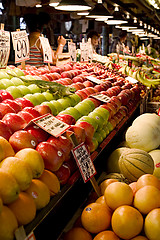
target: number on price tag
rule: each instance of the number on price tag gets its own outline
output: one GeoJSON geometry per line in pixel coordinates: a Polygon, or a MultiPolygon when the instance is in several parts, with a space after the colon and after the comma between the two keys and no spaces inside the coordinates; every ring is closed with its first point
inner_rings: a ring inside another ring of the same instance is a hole
{"type": "Polygon", "coordinates": [[[76,53],[76,44],[72,42],[68,42],[68,48],[70,56],[70,61],[72,62],[76,62],[76,56],[77,58],[76,53]]]}
{"type": "Polygon", "coordinates": [[[81,173],[82,177],[84,181],[85,182],[86,182],[96,174],[96,171],[93,163],[90,157],[88,150],[87,151],[86,147],[84,143],[82,143],[76,147],[72,150],[73,155],[75,159],[81,173]]]}
{"type": "Polygon", "coordinates": [[[61,121],[53,116],[54,115],[48,114],[45,115],[32,120],[31,122],[32,122],[47,132],[56,137],[58,137],[64,133],[70,126],[62,121],[61,121]]]}
{"type": "Polygon", "coordinates": [[[103,82],[95,77],[91,76],[87,76],[86,78],[90,81],[91,81],[97,84],[101,84],[103,82]]]}
{"type": "Polygon", "coordinates": [[[25,30],[21,31],[16,31],[11,33],[12,37],[13,47],[15,51],[15,63],[19,63],[24,61],[29,60],[29,43],[28,36],[25,30]]]}
{"type": "Polygon", "coordinates": [[[106,103],[107,102],[110,100],[110,97],[109,97],[104,94],[103,94],[99,93],[101,94],[90,95],[95,98],[96,98],[96,99],[106,103]]]}
{"type": "Polygon", "coordinates": [[[89,60],[88,55],[88,43],[80,43],[81,57],[81,62],[88,61],[89,60]]]}
{"type": "Polygon", "coordinates": [[[0,30],[0,66],[1,68],[6,67],[8,62],[10,51],[10,33],[7,31],[0,30]]]}
{"type": "Polygon", "coordinates": [[[40,37],[40,39],[43,51],[43,61],[46,63],[50,63],[54,62],[52,60],[52,50],[50,46],[48,38],[42,37],[40,37]]]}

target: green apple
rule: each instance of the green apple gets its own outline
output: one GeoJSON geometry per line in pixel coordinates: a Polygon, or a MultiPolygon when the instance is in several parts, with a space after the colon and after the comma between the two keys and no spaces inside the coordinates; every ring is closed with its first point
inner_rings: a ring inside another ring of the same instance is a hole
{"type": "Polygon", "coordinates": [[[93,111],[95,112],[99,115],[100,115],[104,118],[105,122],[107,122],[109,117],[109,111],[107,109],[100,107],[97,108],[93,111]]]}
{"type": "Polygon", "coordinates": [[[77,109],[74,108],[76,107],[68,107],[68,108],[61,112],[62,113],[68,114],[72,116],[73,116],[76,121],[82,116],[77,109]]]}
{"type": "Polygon", "coordinates": [[[88,103],[90,105],[92,110],[96,109],[95,108],[95,104],[93,103],[94,102],[89,99],[84,99],[82,102],[88,103]]]}
{"type": "Polygon", "coordinates": [[[34,93],[33,96],[36,97],[39,103],[40,104],[45,101],[46,101],[46,99],[42,93],[34,93]]]}
{"type": "Polygon", "coordinates": [[[39,105],[39,102],[35,96],[32,95],[34,94],[28,94],[23,97],[31,101],[32,102],[34,106],[39,105]]]}
{"type": "Polygon", "coordinates": [[[92,110],[91,106],[86,102],[81,101],[83,102],[78,103],[75,107],[83,116],[88,115],[92,110]]]}
{"type": "Polygon", "coordinates": [[[92,147],[92,152],[96,150],[97,149],[99,144],[96,138],[94,136],[92,139],[92,143],[94,147],[93,149],[92,147]]]}
{"type": "Polygon", "coordinates": [[[75,103],[74,106],[80,102],[81,102],[81,98],[76,94],[71,94],[73,95],[67,96],[72,99],[73,99],[75,103]]]}
{"type": "Polygon", "coordinates": [[[110,133],[113,129],[113,128],[112,124],[108,121],[106,125],[108,128],[110,133]]]}
{"type": "Polygon", "coordinates": [[[24,82],[20,79],[16,77],[14,77],[10,80],[13,84],[13,85],[17,86],[22,85],[24,85],[24,82]]]}
{"type": "Polygon", "coordinates": [[[27,86],[23,85],[19,85],[18,88],[21,92],[23,96],[27,94],[30,94],[31,92],[28,88],[27,86]]]}
{"type": "Polygon", "coordinates": [[[55,99],[53,95],[51,93],[47,92],[43,92],[42,94],[43,94],[47,101],[50,101],[55,99]]]}
{"type": "Polygon", "coordinates": [[[39,92],[40,94],[41,90],[36,84],[32,84],[28,86],[28,87],[31,92],[31,93],[35,93],[39,92]]]}
{"type": "Polygon", "coordinates": [[[101,133],[97,131],[94,133],[94,137],[93,138],[97,139],[98,143],[100,144],[103,140],[103,138],[101,134],[99,134],[101,133]]]}
{"type": "Polygon", "coordinates": [[[11,86],[15,86],[14,85],[11,80],[7,79],[1,79],[1,82],[4,84],[5,88],[5,89],[11,86]]]}
{"type": "Polygon", "coordinates": [[[0,73],[0,79],[10,79],[10,75],[5,72],[6,71],[1,70],[0,73]]]}
{"type": "Polygon", "coordinates": [[[19,68],[16,68],[12,69],[12,70],[18,78],[18,76],[21,77],[19,76],[24,76],[24,75],[23,71],[19,68]]]}
{"type": "Polygon", "coordinates": [[[62,105],[63,109],[64,110],[69,107],[71,106],[71,104],[70,100],[66,98],[67,99],[64,98],[60,98],[62,99],[58,99],[57,102],[58,102],[62,105]]]}
{"type": "Polygon", "coordinates": [[[64,99],[68,99],[66,100],[70,102],[70,106],[73,107],[76,105],[76,101],[72,98],[69,97],[71,96],[66,96],[68,97],[64,97],[64,99]]]}
{"type": "Polygon", "coordinates": [[[7,88],[6,91],[7,91],[12,95],[14,99],[18,98],[23,97],[23,96],[21,92],[18,88],[19,87],[13,86],[11,86],[7,88]]]}
{"type": "Polygon", "coordinates": [[[108,133],[104,130],[104,126],[103,129],[101,129],[98,131],[104,140],[106,138],[107,134],[108,133]]]}
{"type": "Polygon", "coordinates": [[[41,105],[45,105],[49,106],[53,115],[55,116],[59,113],[57,113],[57,109],[55,107],[52,103],[48,101],[44,101],[41,105]]]}
{"type": "Polygon", "coordinates": [[[5,86],[1,80],[0,81],[0,89],[5,89],[5,86]]]}
{"type": "Polygon", "coordinates": [[[106,137],[110,132],[108,127],[109,126],[105,124],[103,127],[103,129],[106,133],[106,137]]]}
{"type": "Polygon", "coordinates": [[[61,104],[61,103],[56,100],[51,100],[53,101],[50,101],[56,109],[57,110],[57,114],[59,114],[59,111],[60,113],[63,109],[62,105],[61,104]]]}
{"type": "Polygon", "coordinates": [[[78,120],[78,121],[82,121],[90,123],[94,128],[95,130],[96,131],[98,127],[98,124],[96,120],[88,116],[84,116],[79,119],[78,120]]]}
{"type": "Polygon", "coordinates": [[[94,119],[95,119],[96,123],[97,121],[98,127],[99,129],[103,128],[104,122],[104,120],[102,116],[97,114],[97,113],[93,111],[94,112],[89,113],[89,115],[88,116],[94,119]]]}

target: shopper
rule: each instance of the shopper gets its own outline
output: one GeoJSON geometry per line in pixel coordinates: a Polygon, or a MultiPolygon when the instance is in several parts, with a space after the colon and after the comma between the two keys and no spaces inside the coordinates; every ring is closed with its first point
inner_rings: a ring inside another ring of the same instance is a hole
{"type": "MultiPolygon", "coordinates": [[[[27,26],[27,29],[29,33],[29,37],[30,55],[30,60],[26,61],[26,64],[32,65],[38,67],[42,66],[44,65],[43,58],[43,52],[40,41],[40,37],[43,31],[44,26],[48,24],[50,20],[50,16],[46,13],[45,13],[42,12],[37,15],[38,14],[28,14],[24,15],[24,20],[27,26]]],[[[52,54],[53,64],[55,65],[57,58],[57,54],[61,53],[63,52],[63,48],[66,43],[66,41],[64,37],[63,36],[59,36],[58,39],[58,46],[55,52],[52,49],[52,54]]]]}
{"type": "Polygon", "coordinates": [[[118,53],[123,54],[125,51],[125,42],[127,38],[127,31],[121,31],[119,35],[119,37],[114,38],[113,42],[112,42],[110,51],[111,53],[120,52],[118,53]]]}
{"type": "Polygon", "coordinates": [[[91,42],[93,51],[93,53],[97,53],[99,44],[99,37],[100,37],[98,33],[97,32],[93,30],[94,31],[90,31],[87,36],[87,39],[91,38],[91,42]]]}

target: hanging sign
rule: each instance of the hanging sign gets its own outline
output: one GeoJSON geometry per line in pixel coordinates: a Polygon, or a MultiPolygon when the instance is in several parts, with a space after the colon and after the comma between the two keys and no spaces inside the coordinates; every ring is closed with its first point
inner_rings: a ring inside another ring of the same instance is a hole
{"type": "Polygon", "coordinates": [[[0,68],[2,68],[6,67],[8,62],[10,51],[10,33],[8,31],[0,30],[0,68]]]}
{"type": "Polygon", "coordinates": [[[81,62],[88,61],[88,43],[86,43],[82,42],[83,43],[80,43],[81,57],[81,62]]]}
{"type": "Polygon", "coordinates": [[[29,60],[29,43],[28,36],[25,30],[21,31],[19,31],[11,32],[12,40],[13,44],[13,48],[15,51],[15,63],[18,63],[23,62],[27,60],[29,60]]]}
{"type": "Polygon", "coordinates": [[[74,148],[73,148],[72,152],[78,166],[81,173],[83,179],[85,183],[86,182],[90,179],[96,174],[96,170],[93,163],[91,159],[88,151],[84,143],[82,143],[74,148]]]}
{"type": "Polygon", "coordinates": [[[77,59],[76,52],[76,44],[72,42],[68,42],[68,48],[70,57],[70,61],[72,62],[76,62],[76,57],[77,59]]]}
{"type": "Polygon", "coordinates": [[[48,38],[42,37],[41,35],[40,39],[43,51],[43,59],[44,63],[51,63],[53,62],[52,57],[52,50],[50,45],[49,42],[48,38]]]}

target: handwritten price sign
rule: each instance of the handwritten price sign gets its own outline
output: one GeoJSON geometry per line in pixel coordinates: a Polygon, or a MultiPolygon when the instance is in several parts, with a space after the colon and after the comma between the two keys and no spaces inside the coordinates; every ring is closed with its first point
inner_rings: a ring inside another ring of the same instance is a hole
{"type": "Polygon", "coordinates": [[[80,43],[81,56],[81,60],[82,62],[87,61],[89,60],[88,49],[88,43],[80,43]]]}
{"type": "Polygon", "coordinates": [[[92,95],[90,96],[96,98],[96,99],[101,101],[105,103],[107,103],[110,99],[110,97],[109,97],[104,94],[100,94],[102,93],[98,94],[92,95]]]}
{"type": "Polygon", "coordinates": [[[70,58],[71,62],[76,62],[76,44],[72,42],[68,42],[68,51],[69,49],[70,58]]]}
{"type": "Polygon", "coordinates": [[[8,62],[10,51],[10,33],[8,31],[0,30],[0,66],[1,68],[6,67],[8,62]]]}
{"type": "Polygon", "coordinates": [[[16,31],[11,33],[13,45],[13,47],[15,51],[15,63],[18,63],[23,62],[27,60],[29,60],[29,43],[28,36],[25,30],[21,31],[16,31]]]}
{"type": "Polygon", "coordinates": [[[42,37],[40,37],[40,39],[43,51],[43,61],[46,63],[52,63],[52,50],[50,46],[48,38],[42,37]]]}

